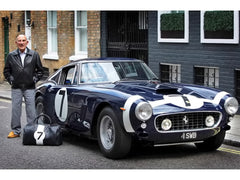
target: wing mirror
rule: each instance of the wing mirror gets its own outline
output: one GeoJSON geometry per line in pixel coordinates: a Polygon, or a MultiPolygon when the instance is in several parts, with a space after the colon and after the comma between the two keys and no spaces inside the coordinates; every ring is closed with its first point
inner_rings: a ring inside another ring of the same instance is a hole
{"type": "Polygon", "coordinates": [[[64,84],[67,85],[71,85],[71,81],[68,79],[66,79],[64,84]]]}

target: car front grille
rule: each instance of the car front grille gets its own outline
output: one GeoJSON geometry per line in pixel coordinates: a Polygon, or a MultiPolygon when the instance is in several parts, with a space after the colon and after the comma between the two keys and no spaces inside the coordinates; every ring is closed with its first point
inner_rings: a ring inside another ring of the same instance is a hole
{"type": "Polygon", "coordinates": [[[207,116],[213,116],[215,120],[214,123],[215,124],[211,127],[215,127],[218,124],[221,117],[221,114],[218,112],[193,112],[189,113],[186,113],[174,114],[159,116],[155,119],[155,126],[157,130],[162,132],[162,131],[166,132],[173,131],[177,131],[192,130],[208,128],[210,128],[205,125],[205,120],[207,116]],[[172,128],[167,131],[162,130],[161,125],[161,124],[164,119],[168,119],[171,120],[172,124],[172,128]]]}

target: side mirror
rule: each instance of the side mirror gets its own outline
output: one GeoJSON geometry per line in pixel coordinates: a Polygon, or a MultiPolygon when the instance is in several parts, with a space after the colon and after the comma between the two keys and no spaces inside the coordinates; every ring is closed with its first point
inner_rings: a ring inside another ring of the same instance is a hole
{"type": "Polygon", "coordinates": [[[71,81],[67,79],[66,79],[64,84],[67,85],[71,85],[71,81]]]}

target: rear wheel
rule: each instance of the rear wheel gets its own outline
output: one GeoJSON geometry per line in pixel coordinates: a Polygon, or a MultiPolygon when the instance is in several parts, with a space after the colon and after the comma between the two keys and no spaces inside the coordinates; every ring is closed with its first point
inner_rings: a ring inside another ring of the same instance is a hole
{"type": "Polygon", "coordinates": [[[225,136],[225,132],[226,132],[225,130],[221,130],[218,134],[206,140],[202,143],[195,143],[196,147],[201,151],[213,151],[219,148],[222,144],[224,140],[225,136]]]}
{"type": "Polygon", "coordinates": [[[105,107],[101,112],[98,118],[97,131],[98,143],[102,152],[106,157],[115,159],[122,158],[128,154],[130,152],[131,148],[132,140],[131,136],[124,131],[121,127],[119,122],[118,119],[113,111],[110,107],[105,107]]]}

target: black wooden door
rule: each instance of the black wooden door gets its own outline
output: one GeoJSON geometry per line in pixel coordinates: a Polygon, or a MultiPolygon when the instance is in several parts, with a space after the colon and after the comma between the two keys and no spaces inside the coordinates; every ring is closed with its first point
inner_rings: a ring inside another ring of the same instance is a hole
{"type": "Polygon", "coordinates": [[[9,52],[9,19],[8,17],[4,17],[3,19],[2,17],[4,28],[4,57],[6,63],[6,58],[9,52]]]}
{"type": "Polygon", "coordinates": [[[107,55],[109,57],[124,57],[135,58],[143,60],[148,64],[148,13],[143,11],[113,11],[111,12],[107,12],[107,55]]]}

